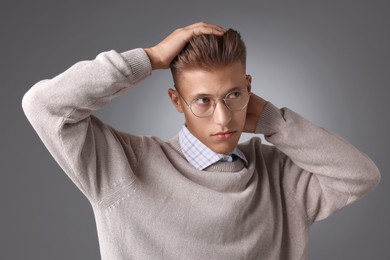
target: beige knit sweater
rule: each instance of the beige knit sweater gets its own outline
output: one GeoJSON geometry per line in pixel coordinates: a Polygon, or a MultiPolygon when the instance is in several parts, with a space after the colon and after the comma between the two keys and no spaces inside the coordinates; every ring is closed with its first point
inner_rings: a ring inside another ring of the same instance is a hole
{"type": "Polygon", "coordinates": [[[90,114],[152,73],[150,62],[143,49],[136,49],[121,54],[111,51],[99,54],[95,60],[79,62],[55,78],[39,82],[26,93],[23,99],[23,108],[30,122],[54,158],[91,203],[96,221],[102,259],[267,259],[306,259],[309,226],[315,221],[324,218],[361,197],[374,188],[380,178],[378,169],[370,159],[340,137],[314,125],[289,109],[278,109],[271,104],[267,105],[261,116],[256,132],[264,135],[273,146],[263,145],[258,136],[239,146],[249,161],[247,168],[240,160],[216,163],[202,172],[194,168],[182,156],[177,136],[168,142],[157,138],[132,135],[115,130],[90,114]]]}

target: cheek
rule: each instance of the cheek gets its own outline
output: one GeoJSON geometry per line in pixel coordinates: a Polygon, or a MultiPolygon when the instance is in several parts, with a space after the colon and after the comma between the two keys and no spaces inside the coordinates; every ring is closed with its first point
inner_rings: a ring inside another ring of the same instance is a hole
{"type": "Polygon", "coordinates": [[[197,119],[192,113],[188,106],[182,104],[182,108],[185,119],[187,126],[188,124],[192,125],[196,120],[197,119]]]}
{"type": "Polygon", "coordinates": [[[195,136],[200,137],[200,135],[205,135],[207,131],[206,131],[208,123],[210,122],[206,119],[208,118],[199,118],[194,116],[191,111],[187,111],[187,110],[184,112],[186,124],[187,127],[195,136]]]}
{"type": "Polygon", "coordinates": [[[238,126],[236,127],[240,126],[241,129],[243,129],[245,124],[246,118],[246,110],[242,110],[244,111],[239,111],[233,114],[233,119],[235,123],[238,126]]]}

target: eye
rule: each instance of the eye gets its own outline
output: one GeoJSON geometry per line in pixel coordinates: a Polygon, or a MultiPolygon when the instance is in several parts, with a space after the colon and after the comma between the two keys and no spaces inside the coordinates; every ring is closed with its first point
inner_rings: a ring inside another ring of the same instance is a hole
{"type": "Polygon", "coordinates": [[[202,97],[195,99],[193,102],[194,104],[199,105],[207,105],[211,103],[211,99],[208,97],[202,97]]]}
{"type": "Polygon", "coordinates": [[[234,99],[238,98],[243,94],[239,91],[234,91],[230,93],[225,97],[228,99],[234,99]]]}

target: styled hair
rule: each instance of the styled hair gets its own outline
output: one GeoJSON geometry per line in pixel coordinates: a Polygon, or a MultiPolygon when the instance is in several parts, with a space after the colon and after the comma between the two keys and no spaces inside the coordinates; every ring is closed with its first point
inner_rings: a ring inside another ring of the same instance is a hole
{"type": "Polygon", "coordinates": [[[243,64],[245,69],[246,61],[246,46],[240,34],[236,31],[232,29],[228,29],[222,36],[218,36],[209,34],[205,34],[194,36],[187,44],[171,63],[170,67],[174,81],[176,82],[177,77],[182,71],[193,69],[200,69],[208,71],[226,66],[239,61],[243,64]]]}

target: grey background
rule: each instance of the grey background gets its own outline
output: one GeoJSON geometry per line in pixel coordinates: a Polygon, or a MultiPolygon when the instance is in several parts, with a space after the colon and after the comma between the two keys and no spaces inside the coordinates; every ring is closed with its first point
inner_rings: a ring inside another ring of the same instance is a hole
{"type": "MultiPolygon", "coordinates": [[[[389,125],[390,43],[390,2],[377,0],[287,1],[116,1],[25,1],[2,1],[0,10],[1,44],[1,112],[0,253],[0,259],[99,259],[99,250],[94,217],[90,205],[53,160],[23,115],[20,104],[23,94],[37,81],[55,76],[79,60],[93,59],[99,52],[112,49],[123,51],[134,48],[152,46],[177,27],[203,20],[239,30],[247,43],[248,51],[248,72],[253,75],[253,91],[280,107],[287,106],[319,125],[338,133],[366,153],[376,162],[382,173],[382,181],[376,190],[360,201],[325,220],[314,224],[310,236],[309,259],[389,259],[390,210],[389,205],[389,125]]],[[[118,129],[136,134],[155,135],[165,139],[174,135],[184,121],[168,101],[166,92],[172,82],[168,71],[159,71],[97,113],[101,118],[118,129]]]]}

